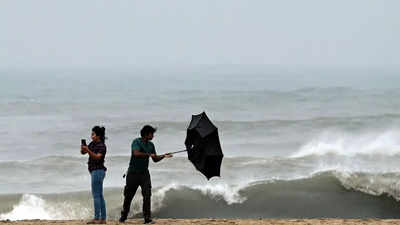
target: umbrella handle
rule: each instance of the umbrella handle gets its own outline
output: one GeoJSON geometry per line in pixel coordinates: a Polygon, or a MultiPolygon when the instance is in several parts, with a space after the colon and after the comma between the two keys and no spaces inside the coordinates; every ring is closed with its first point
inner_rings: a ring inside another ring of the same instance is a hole
{"type": "Polygon", "coordinates": [[[186,152],[188,150],[180,150],[182,151],[171,152],[168,154],[173,154],[177,153],[186,152]]]}

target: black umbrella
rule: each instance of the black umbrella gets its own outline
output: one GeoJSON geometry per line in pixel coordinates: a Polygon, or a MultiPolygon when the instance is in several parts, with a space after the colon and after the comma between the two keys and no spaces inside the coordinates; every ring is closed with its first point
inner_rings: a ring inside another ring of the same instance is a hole
{"type": "Polygon", "coordinates": [[[219,139],[218,132],[218,128],[210,121],[205,112],[197,115],[192,115],[192,119],[187,129],[187,136],[185,141],[185,145],[187,150],[189,160],[194,164],[195,168],[205,175],[209,179],[214,176],[220,176],[220,169],[222,161],[223,155],[219,139]]]}

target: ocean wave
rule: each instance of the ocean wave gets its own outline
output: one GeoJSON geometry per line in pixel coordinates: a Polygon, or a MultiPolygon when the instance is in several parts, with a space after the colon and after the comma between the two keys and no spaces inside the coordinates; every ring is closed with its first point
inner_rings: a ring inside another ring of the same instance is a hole
{"type": "MultiPolygon", "coordinates": [[[[161,163],[151,164],[150,169],[154,187],[164,187],[170,184],[181,185],[193,187],[207,184],[219,185],[219,191],[213,190],[217,193],[223,193],[227,186],[243,187],[249,183],[266,180],[292,180],[307,177],[313,174],[326,171],[336,171],[340,172],[382,174],[400,172],[398,165],[400,154],[384,154],[380,153],[362,154],[341,154],[328,152],[323,154],[306,154],[294,157],[225,157],[222,163],[220,178],[214,178],[209,182],[198,172],[190,161],[185,157],[174,157],[161,163]]],[[[90,185],[90,176],[87,170],[87,159],[82,157],[51,156],[27,161],[18,161],[0,162],[0,181],[2,185],[0,189],[0,194],[15,193],[60,193],[89,190],[90,185]]],[[[107,173],[104,186],[108,188],[123,186],[125,181],[122,176],[126,171],[130,156],[109,156],[106,161],[107,173]]],[[[240,198],[233,194],[227,193],[233,202],[240,198]]]]}
{"type": "MultiPolygon", "coordinates": [[[[288,124],[308,122],[328,121],[332,121],[336,122],[342,120],[347,120],[345,121],[354,120],[366,120],[364,121],[383,119],[400,119],[400,114],[396,113],[380,113],[378,114],[368,114],[353,116],[318,116],[310,118],[300,119],[277,119],[245,120],[214,120],[213,122],[217,123],[221,125],[243,125],[250,124],[248,125],[261,124],[288,124]]],[[[189,122],[185,121],[172,121],[157,120],[147,121],[147,123],[153,124],[157,124],[160,129],[167,128],[175,128],[179,129],[186,128],[189,122]]],[[[144,122],[137,122],[120,128],[125,131],[134,127],[138,127],[144,122]]]]}
{"type": "Polygon", "coordinates": [[[303,146],[302,146],[300,150],[290,156],[295,157],[302,157],[312,155],[321,155],[332,154],[348,156],[363,155],[382,155],[391,156],[400,154],[400,130],[394,129],[379,133],[352,134],[347,132],[325,132],[303,146]]]}
{"type": "Polygon", "coordinates": [[[0,220],[26,220],[33,219],[56,220],[54,219],[64,220],[82,218],[88,218],[89,216],[90,209],[80,204],[79,201],[69,201],[67,200],[55,203],[53,202],[47,201],[43,198],[33,194],[24,194],[18,203],[14,205],[12,210],[6,213],[0,214],[0,220]]]}
{"type": "MultiPolygon", "coordinates": [[[[368,217],[387,218],[400,218],[397,212],[399,207],[396,201],[400,199],[398,181],[400,177],[400,173],[375,174],[363,173],[347,173],[336,171],[328,171],[320,173],[316,173],[309,177],[292,180],[269,180],[253,182],[243,186],[219,185],[189,186],[174,184],[167,185],[153,190],[152,205],[154,217],[171,217],[178,218],[201,217],[219,217],[238,218],[273,217],[287,218],[292,217],[325,217],[364,218],[368,217]]],[[[26,194],[20,195],[19,199],[14,201],[11,210],[0,212],[0,219],[20,220],[25,219],[89,219],[93,213],[91,196],[89,192],[74,192],[61,194],[26,194]]],[[[105,196],[108,210],[109,218],[118,218],[122,203],[122,188],[105,189],[105,196]]],[[[140,217],[142,202],[139,190],[132,204],[132,212],[129,217],[140,217]]],[[[6,196],[0,196],[1,200],[6,196]]]]}

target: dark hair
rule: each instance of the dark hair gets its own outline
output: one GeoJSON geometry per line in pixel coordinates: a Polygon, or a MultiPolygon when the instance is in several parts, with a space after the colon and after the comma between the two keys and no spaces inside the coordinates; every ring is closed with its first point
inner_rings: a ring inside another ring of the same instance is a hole
{"type": "Polygon", "coordinates": [[[140,133],[142,138],[143,137],[144,137],[151,133],[153,134],[155,133],[157,129],[149,125],[145,125],[141,130],[140,133]]]}
{"type": "Polygon", "coordinates": [[[96,126],[92,128],[92,131],[97,135],[95,136],[99,136],[101,141],[104,143],[106,138],[105,135],[105,129],[104,127],[96,126]]]}

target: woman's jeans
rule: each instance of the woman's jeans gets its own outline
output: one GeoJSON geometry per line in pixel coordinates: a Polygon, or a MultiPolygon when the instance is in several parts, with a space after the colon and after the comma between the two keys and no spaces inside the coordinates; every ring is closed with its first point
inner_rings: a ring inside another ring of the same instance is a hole
{"type": "Polygon", "coordinates": [[[94,203],[94,215],[95,213],[94,219],[101,219],[106,220],[106,207],[104,198],[103,193],[103,181],[105,177],[105,170],[101,169],[97,169],[99,170],[93,170],[91,173],[91,186],[94,203]]]}

